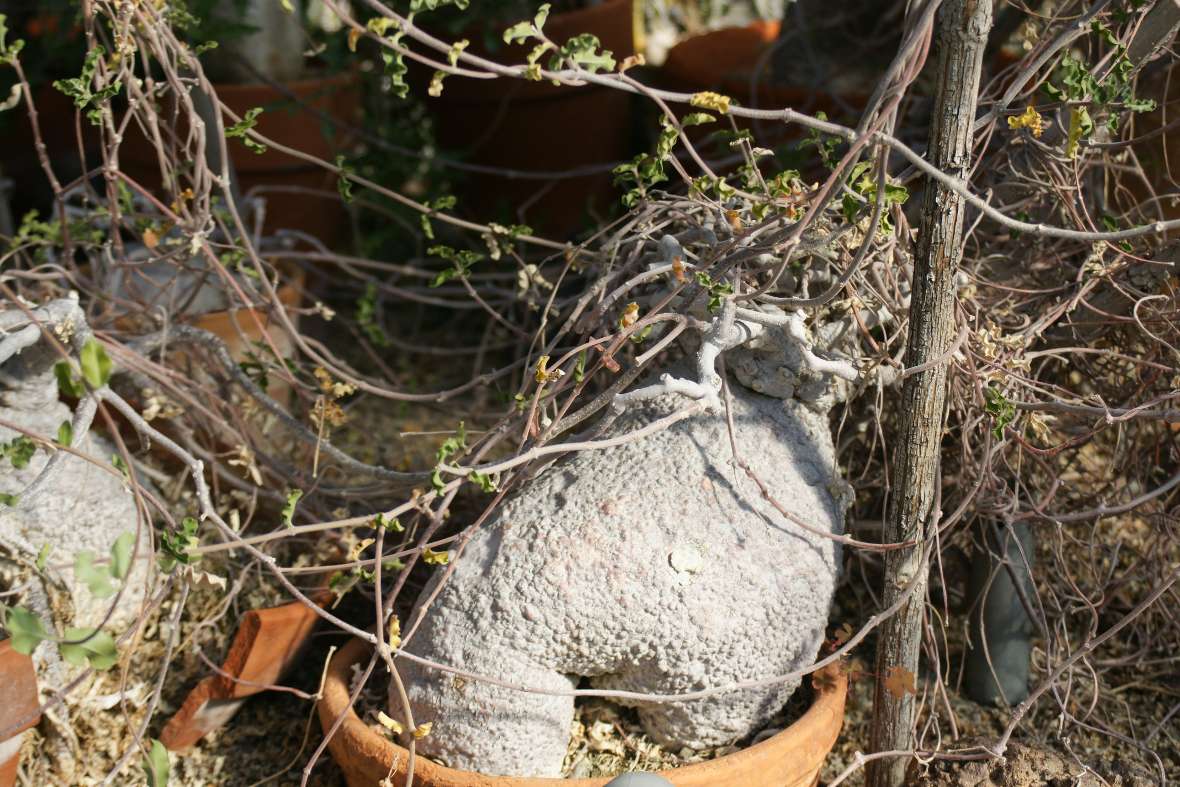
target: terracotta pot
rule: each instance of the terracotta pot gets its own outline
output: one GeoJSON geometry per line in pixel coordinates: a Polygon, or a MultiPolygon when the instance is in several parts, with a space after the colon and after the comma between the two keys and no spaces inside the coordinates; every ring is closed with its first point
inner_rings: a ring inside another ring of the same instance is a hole
{"type": "MultiPolygon", "coordinates": [[[[669,88],[686,92],[714,91],[730,97],[742,106],[761,109],[780,109],[788,107],[809,114],[822,111],[834,119],[846,115],[849,107],[858,108],[867,104],[868,92],[834,93],[774,83],[770,58],[765,56],[778,38],[780,23],[756,22],[746,27],[717,30],[687,39],[671,49],[662,68],[662,77],[669,88]]],[[[789,126],[776,122],[737,119],[738,126],[752,131],[761,145],[773,146],[801,138],[802,130],[797,125],[789,126]]],[[[720,128],[718,124],[690,128],[689,135],[695,142],[720,128]]],[[[685,108],[684,113],[699,111],[685,108]]]]}
{"type": "MultiPolygon", "coordinates": [[[[820,673],[824,678],[814,681],[816,697],[812,705],[798,721],[771,738],[721,758],[660,773],[678,787],[810,787],[815,784],[824,761],[841,729],[847,690],[847,675],[835,665],[820,673]]],[[[372,787],[390,775],[397,787],[404,787],[408,751],[367,726],[349,705],[349,690],[353,666],[369,655],[369,644],[355,638],[331,660],[318,712],[325,735],[340,714],[345,714],[345,721],[328,744],[334,759],[345,773],[349,787],[372,787]]],[[[415,765],[414,784],[423,787],[603,787],[611,778],[578,779],[528,778],[487,775],[448,768],[418,756],[415,765]]]]}
{"type": "MultiPolygon", "coordinates": [[[[219,99],[240,116],[253,107],[262,107],[264,111],[257,117],[255,130],[277,143],[330,162],[350,148],[349,128],[360,124],[360,92],[357,77],[352,72],[285,83],[282,91],[267,84],[228,84],[214,85],[219,99]],[[326,133],[323,115],[336,121],[333,134],[326,133]]],[[[284,228],[300,229],[331,245],[339,240],[346,226],[347,215],[337,191],[337,178],[333,173],[272,148],[259,155],[251,151],[238,139],[226,141],[243,196],[255,191],[266,198],[265,233],[284,228]],[[313,189],[326,193],[321,195],[302,192],[297,189],[313,189]]],[[[121,163],[131,177],[153,190],[161,187],[155,150],[133,123],[121,148],[121,163]]]]}
{"type": "MultiPolygon", "coordinates": [[[[40,706],[35,669],[31,658],[12,649],[10,639],[0,640],[0,713],[0,730],[5,730],[36,710],[40,706]]],[[[16,780],[22,734],[27,729],[37,724],[40,716],[35,716],[17,729],[5,739],[0,739],[0,787],[12,787],[16,780]]]]}
{"type": "MultiPolygon", "coordinates": [[[[27,208],[37,207],[45,214],[45,205],[52,202],[52,190],[36,153],[33,132],[27,104],[23,102],[5,114],[3,131],[0,135],[0,170],[18,184],[14,213],[18,219],[27,208]]],[[[49,160],[58,179],[66,184],[85,172],[80,156],[75,121],[76,108],[72,100],[47,83],[33,88],[33,101],[38,114],[38,124],[49,160]]],[[[96,163],[98,138],[95,128],[83,116],[80,126],[83,137],[83,145],[90,167],[96,163]]]]}
{"type": "MultiPolygon", "coordinates": [[[[432,72],[411,68],[411,81],[433,118],[439,147],[474,164],[530,172],[562,172],[583,167],[615,164],[630,158],[631,98],[622,91],[596,86],[562,87],[510,78],[486,80],[449,76],[440,97],[429,97],[425,88],[432,72]]],[[[523,207],[523,220],[538,231],[562,237],[585,227],[588,215],[605,213],[619,200],[608,169],[598,173],[558,180],[526,179],[466,172],[458,208],[463,214],[482,219],[497,218],[496,208],[509,207],[508,221],[518,222],[517,209],[523,207]]],[[[593,33],[618,62],[634,52],[632,0],[606,0],[599,5],[551,16],[545,26],[546,35],[559,44],[580,33],[593,33]]],[[[533,44],[504,46],[491,53],[478,44],[484,31],[476,30],[446,39],[467,38],[473,42],[468,51],[507,64],[523,64],[533,44]]]]}
{"type": "Polygon", "coordinates": [[[223,674],[215,674],[200,681],[187,696],[181,707],[167,722],[160,735],[161,742],[170,750],[181,751],[190,747],[208,733],[222,726],[230,720],[247,698],[278,682],[306,644],[318,619],[316,613],[301,602],[293,602],[273,608],[248,611],[243,618],[221,668],[223,674]]]}

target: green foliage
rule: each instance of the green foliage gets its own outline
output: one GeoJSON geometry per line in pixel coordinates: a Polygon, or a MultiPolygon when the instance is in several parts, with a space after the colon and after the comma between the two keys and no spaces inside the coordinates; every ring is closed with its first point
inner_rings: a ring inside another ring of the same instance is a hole
{"type": "Polygon", "coordinates": [[[72,99],[79,110],[86,110],[86,116],[95,125],[101,124],[101,104],[121,92],[122,84],[120,80],[116,80],[97,90],[92,89],[98,72],[98,64],[105,53],[104,47],[97,44],[88,51],[79,77],[57,80],[52,84],[56,89],[72,99]]]}
{"type": "Polygon", "coordinates": [[[69,420],[64,420],[59,426],[57,434],[56,442],[63,447],[72,447],[74,434],[72,424],[69,420]]]}
{"type": "Polygon", "coordinates": [[[599,39],[592,34],[586,33],[571,38],[551,57],[549,65],[551,70],[557,70],[562,67],[563,61],[574,65],[593,73],[600,71],[609,72],[615,68],[616,62],[611,51],[602,49],[599,39]]]}
{"type": "Polygon", "coordinates": [[[1086,105],[1071,107],[1071,119],[1066,152],[1067,157],[1073,158],[1081,141],[1092,132],[1093,126],[1090,112],[1104,117],[1110,131],[1117,131],[1121,110],[1138,113],[1152,111],[1157,107],[1154,100],[1137,98],[1134,94],[1133,74],[1135,66],[1126,55],[1127,51],[1110,28],[1096,18],[1091,25],[1091,31],[1114,49],[1114,56],[1101,79],[1097,78],[1080,54],[1075,51],[1068,52],[1058,61],[1053,79],[1044,83],[1043,88],[1048,96],[1056,101],[1079,103],[1086,105]]]}
{"type": "Polygon", "coordinates": [[[382,513],[378,513],[371,522],[372,527],[379,529],[384,529],[399,533],[404,531],[405,529],[398,518],[388,518],[382,513]]]}
{"type": "Polygon", "coordinates": [[[82,550],[76,554],[74,565],[74,575],[77,580],[86,585],[91,594],[97,599],[104,599],[114,595],[116,589],[113,583],[109,566],[94,564],[95,554],[89,550],[82,550]]]}
{"type": "Polygon", "coordinates": [[[996,439],[1002,439],[1005,428],[1014,421],[1016,414],[1015,406],[1005,397],[998,387],[990,385],[984,389],[985,411],[993,417],[993,424],[992,433],[996,439]]]}
{"type": "Polygon", "coordinates": [[[42,641],[52,638],[40,619],[30,611],[21,607],[8,608],[0,606],[0,611],[4,611],[3,620],[4,628],[8,631],[12,647],[15,651],[24,655],[30,655],[42,641]]]}
{"type": "Polygon", "coordinates": [[[11,65],[15,63],[19,54],[24,46],[25,42],[20,39],[16,39],[11,42],[7,41],[8,28],[7,27],[7,16],[0,13],[0,62],[11,65]]]}
{"type": "Polygon", "coordinates": [[[0,443],[0,456],[7,458],[15,469],[22,469],[26,467],[36,451],[36,445],[30,438],[23,436],[17,436],[7,443],[0,443]]]}
{"type": "Polygon", "coordinates": [[[427,208],[427,212],[420,214],[420,223],[425,237],[430,240],[434,240],[435,236],[430,219],[435,211],[443,211],[452,210],[457,203],[457,197],[449,195],[445,195],[434,200],[426,200],[423,204],[427,208]]]}
{"type": "Polygon", "coordinates": [[[60,652],[63,660],[76,666],[88,666],[96,670],[104,671],[114,666],[119,660],[114,638],[107,632],[91,628],[80,628],[72,627],[65,630],[64,639],[60,644],[60,652]]]}
{"type": "Polygon", "coordinates": [[[427,249],[428,254],[439,257],[452,263],[452,267],[445,269],[439,273],[429,285],[431,287],[438,287],[454,278],[466,276],[473,265],[485,258],[484,254],[467,250],[457,250],[445,245],[437,245],[427,249]]]}
{"type": "Polygon", "coordinates": [[[110,554],[110,574],[114,579],[125,580],[130,571],[133,552],[135,544],[135,535],[130,532],[123,532],[116,540],[112,546],[110,554]]]}
{"type": "MultiPolygon", "coordinates": [[[[839,137],[823,133],[815,129],[809,129],[806,138],[798,143],[798,149],[802,150],[811,147],[815,148],[824,165],[830,169],[834,166],[834,160],[835,152],[843,140],[839,137]]],[[[818,110],[815,114],[816,119],[823,121],[828,119],[826,113],[818,110]]]]}
{"type": "Polygon", "coordinates": [[[199,545],[197,520],[192,517],[186,517],[182,520],[180,530],[174,533],[166,530],[161,533],[161,553],[159,560],[161,571],[170,572],[177,564],[186,565],[192,565],[200,561],[200,556],[191,551],[199,545]]]}
{"type": "Polygon", "coordinates": [[[386,348],[390,346],[390,341],[378,321],[376,313],[376,305],[377,289],[375,283],[368,281],[363,295],[357,300],[355,316],[358,326],[374,346],[381,348],[386,348]]]}
{"type": "Polygon", "coordinates": [[[338,191],[345,203],[351,204],[354,199],[352,191],[352,182],[349,176],[355,174],[355,169],[346,163],[346,158],[343,154],[337,155],[335,163],[340,172],[337,183],[338,191]]]}
{"type": "Polygon", "coordinates": [[[475,471],[471,471],[468,476],[469,480],[476,484],[483,492],[490,493],[497,491],[497,487],[495,483],[489,475],[475,471]]]}
{"type": "Polygon", "coordinates": [[[19,503],[19,498],[17,495],[9,493],[0,493],[0,505],[14,507],[19,503]]]}
{"type": "MultiPolygon", "coordinates": [[[[388,17],[376,17],[368,21],[367,28],[376,35],[384,38],[391,27],[394,31],[392,35],[387,36],[388,42],[393,49],[383,47],[381,54],[384,65],[384,74],[389,79],[390,91],[400,99],[406,99],[409,93],[409,86],[405,79],[408,68],[404,61],[404,56],[396,49],[402,47],[402,40],[404,33],[395,19],[388,17]]],[[[434,6],[445,4],[440,2],[434,6]]]]}
{"type": "Polygon", "coordinates": [[[269,388],[269,379],[268,368],[261,357],[252,350],[246,350],[243,356],[243,360],[238,362],[239,369],[249,378],[264,391],[269,388]]]}
{"type": "Polygon", "coordinates": [[[293,527],[293,518],[298,502],[304,494],[302,489],[293,489],[287,491],[285,504],[281,512],[281,516],[284,526],[289,527],[293,527]]]}
{"type": "MultiPolygon", "coordinates": [[[[667,179],[664,163],[672,156],[679,134],[675,124],[663,115],[660,119],[661,130],[657,139],[654,154],[641,154],[628,163],[617,166],[613,171],[615,185],[623,186],[633,184],[622,199],[624,206],[632,207],[647,195],[651,188],[667,179]]],[[[704,113],[690,113],[680,122],[683,127],[700,125],[716,121],[714,116],[704,113]]]]}
{"type": "Polygon", "coordinates": [[[164,745],[157,739],[153,739],[142,763],[142,767],[149,787],[166,787],[170,777],[170,764],[168,752],[164,745]]]}
{"type": "Polygon", "coordinates": [[[410,4],[410,8],[412,12],[416,13],[423,10],[432,11],[442,7],[450,5],[462,10],[468,9],[469,4],[469,0],[411,0],[410,4]]]}
{"type": "Polygon", "coordinates": [[[12,242],[14,247],[29,246],[49,246],[58,245],[61,240],[61,224],[57,222],[47,222],[39,220],[39,212],[35,209],[29,211],[23,215],[21,224],[12,242]]]}
{"type": "MultiPolygon", "coordinates": [[[[845,219],[850,223],[855,221],[863,205],[873,206],[877,199],[878,180],[869,173],[875,162],[865,160],[857,163],[853,168],[848,179],[850,189],[865,198],[864,203],[849,194],[845,194],[842,201],[842,212],[845,219]]],[[[887,207],[880,220],[880,230],[886,233],[891,233],[893,228],[888,213],[888,207],[892,205],[903,205],[908,199],[909,195],[907,187],[886,181],[884,198],[887,207]]]]}
{"type": "Polygon", "coordinates": [[[451,457],[467,451],[465,423],[460,421],[455,434],[445,440],[436,453],[437,464],[431,475],[431,482],[436,491],[441,492],[445,485],[442,479],[439,467],[451,457]]]}
{"type": "Polygon", "coordinates": [[[96,339],[91,338],[86,341],[80,352],[80,364],[83,378],[91,389],[97,390],[107,385],[113,370],[113,365],[104,348],[96,339]]]}
{"type": "Polygon", "coordinates": [[[724,297],[733,293],[734,289],[731,283],[723,281],[715,281],[706,273],[702,271],[697,271],[696,276],[697,282],[709,293],[708,310],[714,314],[720,309],[724,297]]]}
{"type": "Polygon", "coordinates": [[[224,130],[226,138],[239,138],[247,148],[256,154],[262,154],[267,150],[267,146],[249,137],[248,132],[256,127],[258,117],[263,111],[262,107],[255,107],[246,111],[240,120],[224,130]]]}

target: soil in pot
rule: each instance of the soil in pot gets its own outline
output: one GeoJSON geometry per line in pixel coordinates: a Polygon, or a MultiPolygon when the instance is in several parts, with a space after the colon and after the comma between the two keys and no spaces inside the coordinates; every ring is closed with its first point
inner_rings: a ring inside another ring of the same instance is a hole
{"type": "MultiPolygon", "coordinates": [[[[678,753],[658,752],[641,736],[627,735],[631,728],[621,711],[606,703],[587,703],[581,708],[579,721],[585,731],[573,737],[566,765],[574,778],[562,779],[499,777],[448,768],[418,756],[415,768],[415,783],[427,787],[603,787],[611,775],[576,776],[576,766],[594,772],[595,764],[585,762],[582,752],[596,746],[616,751],[598,763],[623,762],[629,769],[642,762],[660,769],[661,774],[680,787],[739,784],[751,787],[811,787],[840,732],[848,686],[847,676],[839,666],[816,673],[813,696],[796,720],[780,732],[736,751],[715,750],[715,758],[683,765],[696,754],[681,759],[678,753]],[[613,728],[609,735],[601,724],[613,728]],[[587,720],[592,732],[585,732],[587,720]]],[[[371,653],[367,643],[354,639],[332,659],[318,711],[322,728],[327,732],[342,713],[345,718],[329,745],[334,761],[344,770],[349,787],[374,784],[391,775],[394,785],[404,785],[408,752],[390,740],[362,703],[358,704],[368,717],[364,720],[350,704],[351,681],[371,653]]],[[[787,721],[807,699],[799,691],[777,722],[787,721]]],[[[386,688],[382,686],[372,688],[367,705],[375,710],[383,705],[386,688]]]]}
{"type": "MultiPolygon", "coordinates": [[[[561,87],[509,78],[487,80],[450,76],[438,97],[428,96],[429,70],[410,68],[411,83],[433,117],[439,147],[473,165],[516,171],[516,175],[466,171],[459,195],[459,212],[483,220],[494,218],[509,223],[525,223],[543,233],[564,237],[585,227],[589,217],[606,215],[619,200],[609,169],[631,156],[632,98],[624,92],[597,86],[561,87]],[[573,177],[553,177],[549,174],[584,169],[591,170],[573,177]]],[[[618,62],[634,52],[632,0],[607,0],[595,6],[551,15],[545,25],[546,35],[559,44],[578,34],[593,33],[618,62]]],[[[472,42],[467,51],[506,64],[523,64],[534,42],[489,49],[485,42],[486,21],[480,28],[455,34],[440,32],[448,41],[466,38],[472,42]]],[[[494,29],[501,30],[520,20],[506,19],[494,29]]]]}

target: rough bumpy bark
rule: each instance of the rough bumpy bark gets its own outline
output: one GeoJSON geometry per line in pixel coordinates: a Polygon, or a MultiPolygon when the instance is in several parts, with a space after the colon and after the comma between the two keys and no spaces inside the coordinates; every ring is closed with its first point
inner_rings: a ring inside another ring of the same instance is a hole
{"type": "MultiPolygon", "coordinates": [[[[945,410],[947,367],[944,359],[955,337],[954,314],[955,276],[960,259],[965,210],[963,198],[932,182],[926,190],[915,265],[905,366],[910,369],[937,360],[931,367],[906,379],[902,393],[899,439],[894,455],[893,483],[885,535],[886,541],[922,540],[935,502],[945,410]]],[[[972,135],[983,54],[992,18],[992,0],[945,0],[938,17],[938,81],[928,156],[932,163],[949,174],[966,178],[971,161],[972,135]]],[[[876,664],[879,677],[898,666],[916,675],[925,601],[926,570],[920,548],[887,552],[884,604],[894,605],[915,581],[908,599],[882,629],[876,664]]],[[[893,696],[879,678],[875,698],[871,747],[874,752],[911,749],[914,696],[893,696]]],[[[904,784],[908,757],[890,757],[868,763],[869,787],[899,787],[904,784]]]]}

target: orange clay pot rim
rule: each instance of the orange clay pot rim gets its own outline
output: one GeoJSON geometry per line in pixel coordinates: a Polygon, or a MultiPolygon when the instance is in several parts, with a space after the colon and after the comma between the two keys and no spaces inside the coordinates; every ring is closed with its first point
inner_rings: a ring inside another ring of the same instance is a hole
{"type": "MultiPolygon", "coordinates": [[[[382,767],[386,768],[398,758],[408,758],[408,750],[373,730],[363,722],[349,702],[352,667],[366,657],[372,646],[365,640],[354,638],[330,659],[318,712],[325,734],[347,704],[346,716],[335,736],[356,741],[356,751],[380,752],[382,767]]],[[[674,774],[684,777],[692,775],[696,770],[713,772],[722,765],[760,756],[763,752],[784,746],[794,746],[798,740],[820,733],[826,718],[835,717],[842,725],[848,686],[848,673],[838,661],[812,674],[824,676],[825,681],[817,686],[813,680],[814,700],[802,716],[786,728],[767,739],[733,753],[714,759],[658,773],[670,778],[674,774]]],[[[517,784],[533,786],[544,784],[568,787],[600,787],[612,777],[577,779],[496,776],[453,769],[428,760],[418,754],[419,767],[425,759],[434,778],[448,777],[455,781],[469,774],[472,778],[493,779],[496,784],[510,785],[517,784]]],[[[429,783],[428,774],[420,772],[425,784],[429,783]]]]}

